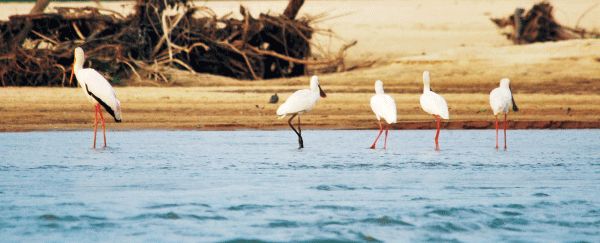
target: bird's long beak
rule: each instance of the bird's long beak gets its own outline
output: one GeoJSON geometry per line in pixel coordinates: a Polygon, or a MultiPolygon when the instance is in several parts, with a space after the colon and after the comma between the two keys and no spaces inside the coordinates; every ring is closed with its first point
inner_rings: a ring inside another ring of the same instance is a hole
{"type": "Polygon", "coordinates": [[[319,83],[318,87],[320,92],[320,96],[323,98],[326,98],[327,96],[326,94],[321,87],[319,83]]]}
{"type": "Polygon", "coordinates": [[[74,74],[74,64],[73,62],[71,73],[69,82],[69,86],[72,86],[72,82],[74,74]]]}

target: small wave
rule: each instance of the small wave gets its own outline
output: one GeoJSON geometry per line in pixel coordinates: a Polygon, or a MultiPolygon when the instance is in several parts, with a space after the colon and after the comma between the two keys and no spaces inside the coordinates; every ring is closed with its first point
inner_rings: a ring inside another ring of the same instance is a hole
{"type": "Polygon", "coordinates": [[[414,226],[414,225],[399,219],[394,219],[390,217],[386,216],[381,216],[383,217],[373,218],[367,218],[360,221],[361,222],[365,223],[376,224],[382,226],[395,226],[399,225],[404,226],[414,226]]]}
{"type": "Polygon", "coordinates": [[[494,190],[513,189],[518,189],[522,187],[503,187],[485,186],[463,186],[459,187],[453,186],[447,186],[443,188],[445,189],[454,190],[494,190]]]}
{"type": "Polygon", "coordinates": [[[594,221],[570,221],[556,220],[553,220],[549,221],[545,221],[541,223],[544,223],[559,226],[569,228],[576,228],[595,227],[599,227],[600,225],[600,220],[594,221]]]}
{"type": "Polygon", "coordinates": [[[12,169],[17,169],[18,167],[11,165],[8,166],[0,165],[0,171],[10,171],[12,169]]]}
{"type": "Polygon", "coordinates": [[[128,219],[135,220],[154,219],[152,218],[165,219],[176,220],[182,218],[176,213],[172,212],[169,212],[165,213],[150,213],[142,214],[135,216],[127,218],[128,219]]]}
{"type": "Polygon", "coordinates": [[[590,202],[589,201],[581,200],[569,200],[567,201],[561,201],[560,203],[563,205],[585,205],[592,206],[590,202]]]}
{"type": "Polygon", "coordinates": [[[545,193],[537,192],[539,193],[534,193],[533,196],[538,197],[547,197],[551,196],[545,193]]]}
{"type": "Polygon", "coordinates": [[[312,187],[310,188],[313,189],[324,191],[342,191],[351,190],[364,189],[369,190],[372,188],[364,187],[358,188],[350,186],[344,185],[318,185],[320,186],[312,187]]]}
{"type": "Polygon", "coordinates": [[[197,207],[201,207],[210,208],[210,205],[202,203],[186,203],[182,204],[174,203],[164,203],[162,204],[154,204],[144,207],[146,209],[159,209],[172,208],[190,206],[197,207]]]}
{"type": "Polygon", "coordinates": [[[57,206],[83,206],[81,207],[85,206],[85,204],[80,202],[64,202],[62,203],[58,203],[57,206]]]}
{"type": "Polygon", "coordinates": [[[252,210],[260,210],[269,208],[273,208],[275,206],[270,205],[266,205],[250,204],[240,204],[242,205],[231,206],[226,209],[229,210],[233,211],[252,210]]]}
{"type": "MultiPolygon", "coordinates": [[[[294,240],[291,242],[304,243],[353,243],[357,242],[356,240],[336,239],[320,238],[316,238],[318,239],[298,240],[294,240]]],[[[265,241],[257,239],[237,238],[235,239],[227,240],[223,241],[219,241],[219,243],[264,243],[273,242],[271,241],[265,241]]],[[[362,241],[368,241],[364,239],[363,239],[362,241]]]]}
{"type": "Polygon", "coordinates": [[[341,221],[329,220],[327,221],[321,221],[317,223],[318,228],[319,227],[323,227],[331,225],[349,225],[354,223],[356,221],[351,220],[347,221],[341,221]]]}
{"type": "Polygon", "coordinates": [[[461,232],[465,232],[469,230],[466,228],[450,222],[440,222],[442,223],[431,224],[426,226],[427,229],[436,232],[446,233],[461,232]]]}
{"type": "Polygon", "coordinates": [[[145,207],[147,209],[158,209],[169,208],[178,207],[182,205],[180,204],[155,204],[157,205],[153,205],[145,207]]]}
{"type": "Polygon", "coordinates": [[[203,203],[191,203],[188,205],[195,206],[210,208],[211,207],[210,205],[203,203]]]}
{"type": "Polygon", "coordinates": [[[438,236],[428,236],[421,241],[426,242],[440,242],[455,243],[459,243],[462,242],[456,239],[453,239],[445,238],[438,236]]]}
{"type": "Polygon", "coordinates": [[[362,163],[355,163],[353,164],[325,164],[321,166],[322,168],[327,169],[337,169],[335,170],[342,169],[352,169],[356,168],[363,169],[373,168],[376,167],[372,164],[362,163]]]}
{"type": "Polygon", "coordinates": [[[268,243],[268,241],[264,241],[256,239],[236,238],[238,239],[224,240],[226,241],[220,241],[220,243],[268,243]]]}
{"type": "Polygon", "coordinates": [[[58,165],[44,165],[42,166],[41,166],[29,168],[30,170],[45,169],[65,169],[69,168],[68,166],[58,165]]]}
{"type": "Polygon", "coordinates": [[[91,223],[90,226],[92,226],[94,228],[99,228],[97,229],[106,228],[113,228],[118,226],[117,224],[108,222],[101,222],[97,223],[91,223]]]}
{"type": "Polygon", "coordinates": [[[526,207],[524,205],[520,204],[496,204],[492,206],[496,208],[502,208],[519,209],[525,209],[526,207]]]}
{"type": "Polygon", "coordinates": [[[501,214],[507,216],[517,216],[522,215],[521,213],[512,211],[502,211],[501,214]]]}
{"type": "Polygon", "coordinates": [[[355,211],[357,210],[357,208],[349,206],[345,206],[331,205],[318,205],[313,207],[316,209],[320,209],[335,210],[355,211]]]}
{"type": "Polygon", "coordinates": [[[584,217],[600,217],[600,210],[598,209],[592,209],[594,210],[589,210],[585,215],[584,213],[584,217]]]}
{"type": "Polygon", "coordinates": [[[361,232],[356,232],[355,234],[357,235],[360,240],[360,241],[369,242],[384,242],[370,235],[367,235],[361,232]]]}
{"type": "Polygon", "coordinates": [[[196,220],[202,221],[211,220],[227,220],[227,218],[222,216],[203,216],[191,214],[189,215],[187,215],[185,216],[196,220]]]}
{"type": "Polygon", "coordinates": [[[288,168],[295,169],[317,169],[317,167],[315,166],[301,164],[303,165],[300,165],[288,164],[288,168]]]}
{"type": "Polygon", "coordinates": [[[530,224],[529,223],[529,221],[525,219],[521,218],[515,218],[513,217],[509,218],[496,218],[486,224],[491,228],[494,229],[504,229],[514,231],[522,231],[521,229],[513,227],[511,226],[516,225],[521,226],[530,224]]]}
{"type": "Polygon", "coordinates": [[[535,203],[532,206],[535,208],[554,207],[558,206],[557,205],[556,203],[548,201],[540,201],[535,203]]]}
{"type": "Polygon", "coordinates": [[[45,222],[65,222],[86,221],[102,221],[107,220],[107,218],[98,216],[86,215],[82,215],[78,216],[68,215],[60,216],[53,214],[44,214],[37,217],[37,218],[45,222]]]}
{"type": "Polygon", "coordinates": [[[170,211],[172,212],[162,213],[147,213],[125,218],[125,219],[130,220],[135,220],[158,219],[175,220],[184,219],[190,219],[202,221],[211,220],[226,220],[227,218],[220,216],[217,215],[213,216],[207,216],[192,214],[180,214],[170,211]]]}
{"type": "Polygon", "coordinates": [[[69,222],[73,221],[77,221],[79,220],[78,217],[73,216],[69,215],[63,216],[58,216],[54,214],[44,214],[40,216],[39,215],[38,219],[46,221],[65,221],[69,222]]]}
{"type": "Polygon", "coordinates": [[[286,220],[275,220],[273,221],[268,223],[268,227],[271,228],[293,228],[300,227],[300,225],[298,222],[286,220]]]}
{"type": "Polygon", "coordinates": [[[435,215],[442,216],[455,216],[465,214],[465,213],[470,214],[474,214],[478,215],[484,213],[478,210],[466,208],[443,208],[441,209],[435,209],[429,212],[425,213],[425,216],[435,215]]]}

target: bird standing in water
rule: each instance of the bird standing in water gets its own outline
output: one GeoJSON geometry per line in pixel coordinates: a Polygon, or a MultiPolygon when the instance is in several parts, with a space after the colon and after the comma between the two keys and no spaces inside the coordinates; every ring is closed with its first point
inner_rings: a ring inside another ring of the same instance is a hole
{"type": "Polygon", "coordinates": [[[516,112],[519,110],[515,102],[510,85],[510,80],[507,78],[505,78],[500,81],[500,86],[494,89],[490,93],[490,105],[492,109],[493,113],[495,117],[496,139],[496,149],[500,148],[499,147],[498,142],[498,133],[499,127],[498,116],[500,113],[504,113],[504,149],[507,150],[507,139],[506,135],[507,127],[507,115],[510,109],[516,112]]]}
{"type": "Polygon", "coordinates": [[[310,82],[310,89],[305,89],[299,90],[295,92],[290,96],[287,99],[277,110],[276,113],[279,117],[279,119],[283,119],[286,115],[291,115],[290,120],[289,118],[288,123],[291,128],[298,136],[299,148],[304,148],[303,139],[301,133],[301,129],[300,114],[308,112],[315,106],[320,97],[325,98],[326,96],[325,92],[323,91],[321,87],[317,76],[312,76],[310,82]],[[297,116],[298,118],[298,130],[296,130],[292,124],[292,120],[297,116]]]}
{"type": "Polygon", "coordinates": [[[93,147],[94,149],[96,146],[96,138],[98,122],[101,121],[103,130],[104,143],[104,147],[106,147],[106,134],[105,121],[102,112],[102,107],[114,118],[115,122],[121,122],[121,110],[120,101],[117,99],[115,91],[106,79],[97,71],[91,68],[83,68],[85,57],[83,49],[79,47],[77,47],[74,52],[74,62],[70,79],[71,84],[74,76],[75,76],[79,85],[82,89],[84,94],[91,103],[95,104],[94,136],[93,147]]]}
{"type": "Polygon", "coordinates": [[[387,141],[389,126],[390,125],[397,122],[397,114],[396,105],[394,99],[390,96],[384,93],[383,83],[380,79],[375,82],[375,95],[371,97],[370,105],[377,118],[379,127],[379,133],[370,148],[372,149],[376,149],[376,144],[383,131],[383,127],[382,123],[381,118],[383,118],[387,124],[385,124],[385,130],[384,149],[388,148],[387,147],[387,141]]]}
{"type": "Polygon", "coordinates": [[[447,103],[443,97],[432,91],[430,87],[430,78],[429,71],[423,71],[423,93],[420,97],[420,104],[422,109],[426,112],[432,115],[436,120],[436,124],[435,149],[438,150],[440,149],[438,140],[440,131],[440,125],[441,119],[449,119],[449,115],[447,103]]]}

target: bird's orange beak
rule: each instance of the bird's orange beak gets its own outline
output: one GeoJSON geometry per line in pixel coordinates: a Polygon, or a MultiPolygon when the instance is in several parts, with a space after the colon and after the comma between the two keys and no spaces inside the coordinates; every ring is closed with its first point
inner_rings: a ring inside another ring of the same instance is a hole
{"type": "Polygon", "coordinates": [[[326,94],[321,87],[319,83],[318,87],[320,92],[320,96],[323,98],[326,98],[327,96],[326,94]]]}
{"type": "Polygon", "coordinates": [[[74,63],[71,68],[72,68],[69,82],[69,86],[72,86],[72,82],[74,74],[74,63]]]}

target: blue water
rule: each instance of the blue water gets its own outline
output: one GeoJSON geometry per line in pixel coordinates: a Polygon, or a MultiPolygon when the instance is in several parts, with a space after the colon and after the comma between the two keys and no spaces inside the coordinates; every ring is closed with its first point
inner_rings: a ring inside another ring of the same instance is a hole
{"type": "Polygon", "coordinates": [[[109,133],[109,148],[91,150],[91,131],[58,132],[0,133],[0,241],[192,241],[196,242],[237,240],[286,241],[441,241],[450,240],[470,242],[510,241],[556,242],[579,241],[600,242],[600,130],[543,130],[509,131],[509,151],[494,150],[494,131],[441,131],[441,152],[433,151],[433,131],[392,131],[387,150],[368,150],[376,131],[330,131],[304,130],[306,149],[298,150],[296,136],[290,131],[244,131],[208,132],[186,131],[126,131],[109,133]]]}

